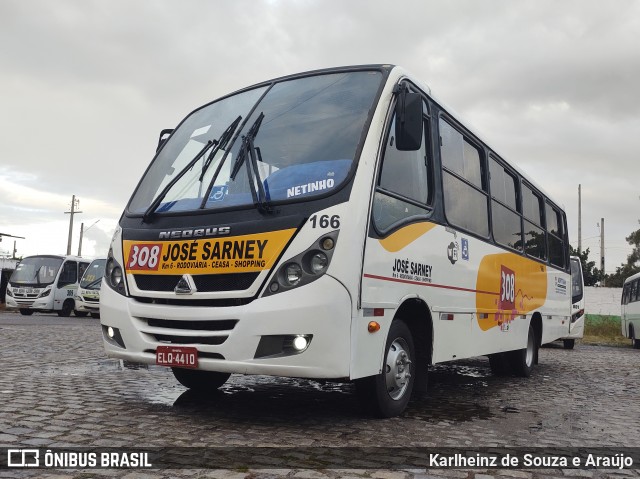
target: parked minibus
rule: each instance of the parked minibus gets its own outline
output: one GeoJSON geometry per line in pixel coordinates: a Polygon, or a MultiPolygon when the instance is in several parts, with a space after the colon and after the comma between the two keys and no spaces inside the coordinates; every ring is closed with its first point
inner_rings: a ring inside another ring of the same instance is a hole
{"type": "Polygon", "coordinates": [[[74,297],[81,277],[91,260],[75,256],[55,255],[36,255],[23,258],[10,277],[7,289],[6,305],[8,309],[18,309],[22,315],[30,315],[34,312],[57,312],[58,316],[68,317],[75,308],[75,302],[74,297]]]}
{"type": "Polygon", "coordinates": [[[562,338],[565,349],[573,349],[575,344],[575,340],[583,338],[585,325],[585,309],[584,286],[583,273],[580,258],[576,256],[570,256],[571,280],[571,292],[572,302],[571,321],[569,324],[569,334],[562,338]]]}
{"type": "Polygon", "coordinates": [[[622,335],[627,338],[631,339],[632,346],[636,349],[640,349],[640,273],[631,276],[624,281],[623,287],[621,313],[621,323],[622,335]]]}
{"type": "Polygon", "coordinates": [[[351,380],[365,409],[380,417],[396,416],[404,411],[413,392],[426,391],[429,365],[488,354],[493,368],[528,377],[538,360],[538,346],[565,336],[571,316],[571,283],[566,216],[562,208],[545,190],[483,140],[431,92],[430,88],[401,68],[390,65],[368,65],[307,72],[267,81],[222,97],[193,111],[162,141],[119,221],[108,255],[100,305],[105,350],[110,357],[171,367],[176,379],[189,389],[209,391],[223,385],[232,373],[351,380]]]}
{"type": "Polygon", "coordinates": [[[100,298],[100,290],[106,262],[106,258],[99,258],[92,261],[85,271],[81,279],[76,293],[75,300],[76,315],[85,315],[89,314],[94,318],[100,318],[99,302],[100,298]]]}

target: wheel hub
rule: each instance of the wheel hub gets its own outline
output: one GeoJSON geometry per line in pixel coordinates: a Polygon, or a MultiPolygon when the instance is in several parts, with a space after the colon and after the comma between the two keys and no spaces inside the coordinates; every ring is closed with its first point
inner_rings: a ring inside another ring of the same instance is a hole
{"type": "Polygon", "coordinates": [[[395,400],[398,400],[404,396],[408,387],[411,376],[411,361],[408,353],[409,349],[406,342],[401,337],[392,342],[388,351],[385,363],[385,377],[387,390],[390,397],[395,400]]]}

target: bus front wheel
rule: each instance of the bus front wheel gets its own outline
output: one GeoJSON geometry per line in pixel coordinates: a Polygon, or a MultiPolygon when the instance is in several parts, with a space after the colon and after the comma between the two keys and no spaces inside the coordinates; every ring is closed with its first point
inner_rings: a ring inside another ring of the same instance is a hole
{"type": "Polygon", "coordinates": [[[33,314],[34,311],[33,310],[25,309],[20,309],[21,316],[22,315],[29,316],[33,314]]]}
{"type": "Polygon", "coordinates": [[[85,317],[90,313],[86,312],[80,311],[74,310],[74,315],[77,317],[85,317]]]}
{"type": "Polygon", "coordinates": [[[575,339],[563,339],[564,350],[565,349],[570,349],[568,350],[574,349],[575,343],[575,339]]]}
{"type": "Polygon", "coordinates": [[[58,316],[61,317],[68,317],[72,314],[71,313],[74,308],[74,301],[69,299],[67,299],[63,304],[62,309],[58,311],[57,312],[58,316]]]}
{"type": "Polygon", "coordinates": [[[192,369],[176,368],[172,368],[172,371],[175,377],[181,384],[189,389],[199,392],[211,392],[217,389],[225,383],[229,378],[231,374],[211,371],[207,371],[192,369]]]}
{"type": "Polygon", "coordinates": [[[356,390],[358,398],[364,408],[370,413],[379,417],[391,417],[400,415],[406,408],[410,399],[414,383],[415,357],[415,350],[411,332],[406,324],[400,320],[394,320],[391,325],[387,339],[385,348],[383,369],[380,374],[356,380],[356,390]]]}

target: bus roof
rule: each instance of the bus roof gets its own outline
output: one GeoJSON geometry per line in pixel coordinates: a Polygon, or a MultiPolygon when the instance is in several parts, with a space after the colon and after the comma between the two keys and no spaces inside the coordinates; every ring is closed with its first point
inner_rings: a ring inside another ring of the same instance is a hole
{"type": "Polygon", "coordinates": [[[639,272],[635,274],[630,276],[624,280],[624,284],[626,284],[626,283],[634,280],[638,278],[640,278],[640,272],[639,272]]]}

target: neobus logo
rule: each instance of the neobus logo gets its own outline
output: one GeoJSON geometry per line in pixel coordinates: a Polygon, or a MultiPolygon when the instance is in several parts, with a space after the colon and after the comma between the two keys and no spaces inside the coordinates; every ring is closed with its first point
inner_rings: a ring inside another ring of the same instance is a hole
{"type": "Polygon", "coordinates": [[[173,239],[188,238],[205,237],[229,235],[230,233],[230,226],[224,226],[222,227],[211,227],[195,229],[178,230],[168,231],[161,231],[159,234],[159,239],[173,239]]]}

